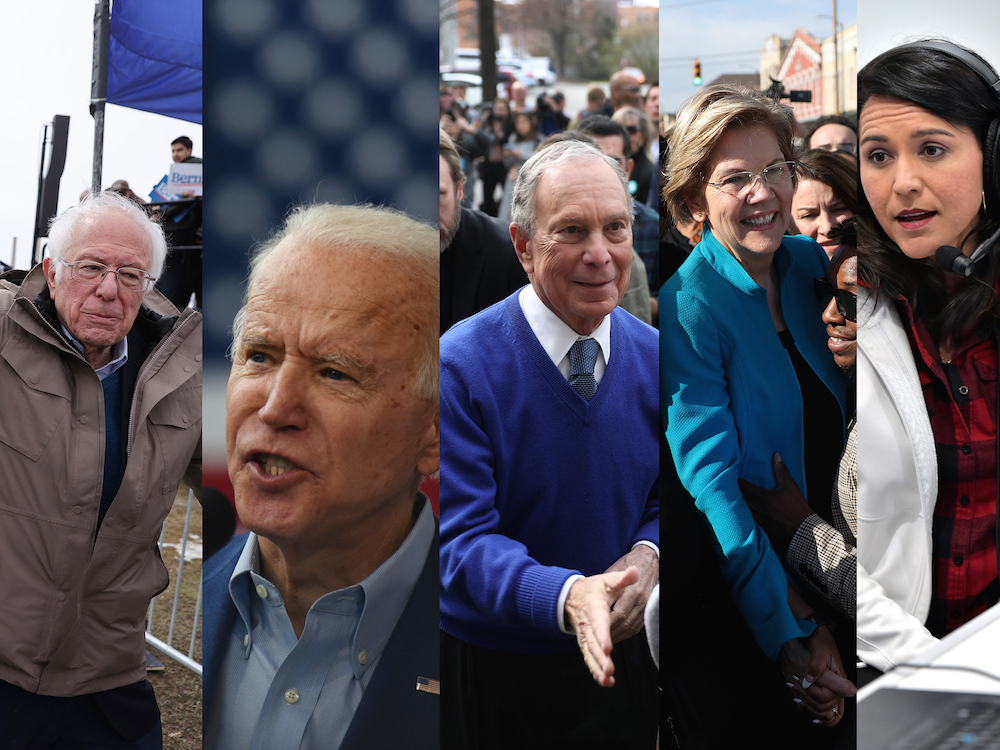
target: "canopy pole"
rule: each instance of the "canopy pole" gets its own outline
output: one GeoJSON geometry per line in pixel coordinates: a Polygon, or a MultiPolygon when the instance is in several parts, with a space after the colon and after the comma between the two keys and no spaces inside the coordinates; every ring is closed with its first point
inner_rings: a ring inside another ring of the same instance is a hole
{"type": "Polygon", "coordinates": [[[110,0],[95,0],[94,39],[90,111],[95,121],[92,184],[91,188],[94,193],[100,192],[102,183],[105,110],[107,91],[107,67],[108,63],[110,0]]]}

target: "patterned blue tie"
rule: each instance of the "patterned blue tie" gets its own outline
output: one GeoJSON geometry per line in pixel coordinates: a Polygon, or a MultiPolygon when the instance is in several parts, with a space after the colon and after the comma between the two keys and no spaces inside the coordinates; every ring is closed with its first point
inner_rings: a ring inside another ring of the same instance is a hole
{"type": "Polygon", "coordinates": [[[592,338],[576,340],[569,352],[570,362],[570,376],[568,382],[583,398],[589,402],[595,394],[598,386],[594,374],[594,367],[600,348],[598,342],[592,338]]]}

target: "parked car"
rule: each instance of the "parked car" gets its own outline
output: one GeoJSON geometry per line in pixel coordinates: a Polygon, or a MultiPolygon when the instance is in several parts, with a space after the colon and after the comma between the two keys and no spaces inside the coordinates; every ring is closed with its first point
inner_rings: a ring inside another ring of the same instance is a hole
{"type": "Polygon", "coordinates": [[[550,86],[555,85],[557,78],[555,71],[551,68],[551,60],[547,57],[533,57],[525,59],[525,64],[532,72],[539,86],[550,86]]]}
{"type": "MultiPolygon", "coordinates": [[[[466,102],[471,106],[479,106],[484,100],[482,88],[482,78],[478,73],[456,72],[442,67],[440,73],[440,80],[442,85],[451,85],[457,83],[466,84],[466,102]]],[[[509,98],[509,92],[510,86],[515,80],[511,74],[498,71],[498,81],[495,96],[509,98]]]]}
{"type": "Polygon", "coordinates": [[[522,61],[505,58],[497,58],[497,62],[498,70],[503,70],[512,73],[516,79],[520,81],[530,88],[538,84],[532,72],[526,67],[522,61]]]}
{"type": "Polygon", "coordinates": [[[451,69],[454,72],[478,73],[480,70],[480,51],[475,48],[457,48],[455,51],[455,61],[451,69]]]}

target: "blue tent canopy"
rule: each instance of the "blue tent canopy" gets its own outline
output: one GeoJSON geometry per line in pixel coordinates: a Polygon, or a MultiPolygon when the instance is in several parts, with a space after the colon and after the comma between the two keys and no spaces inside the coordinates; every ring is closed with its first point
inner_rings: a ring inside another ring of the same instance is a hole
{"type": "Polygon", "coordinates": [[[119,105],[202,124],[202,0],[174,0],[169,3],[151,2],[139,0],[114,0],[110,24],[110,38],[108,50],[107,101],[119,105]]]}

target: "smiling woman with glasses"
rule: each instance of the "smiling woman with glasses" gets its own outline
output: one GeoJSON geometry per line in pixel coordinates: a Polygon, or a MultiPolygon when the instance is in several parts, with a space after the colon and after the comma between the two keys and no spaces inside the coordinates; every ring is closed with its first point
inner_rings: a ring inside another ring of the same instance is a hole
{"type": "MultiPolygon", "coordinates": [[[[807,237],[785,237],[798,173],[793,156],[792,111],[740,86],[721,85],[707,88],[683,105],[672,133],[664,199],[676,222],[704,221],[703,239],[661,291],[661,406],[670,448],[680,480],[709,525],[719,567],[731,590],[732,598],[762,651],[780,668],[769,673],[790,707],[795,697],[807,728],[811,719],[833,727],[844,716],[844,698],[854,692],[830,629],[807,621],[814,610],[789,590],[782,564],[744,502],[739,479],[767,488],[775,486],[772,456],[777,450],[797,483],[817,509],[828,508],[845,428],[846,384],[827,346],[828,337],[815,300],[812,279],[825,273],[829,262],[820,246],[807,237]],[[815,677],[822,671],[835,687],[821,691],[782,688],[807,671],[815,677]]],[[[799,728],[774,720],[761,744],[788,746],[799,728]]],[[[819,745],[833,740],[828,732],[819,745]]]]}

